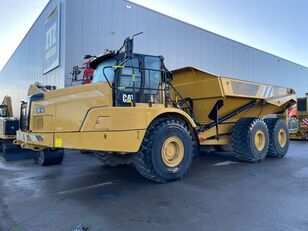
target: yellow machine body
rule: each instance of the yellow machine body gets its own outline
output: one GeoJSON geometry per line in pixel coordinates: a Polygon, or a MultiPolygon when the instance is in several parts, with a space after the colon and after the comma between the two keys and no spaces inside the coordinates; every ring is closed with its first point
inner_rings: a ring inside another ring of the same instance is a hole
{"type": "Polygon", "coordinates": [[[204,125],[211,122],[209,115],[216,102],[220,99],[223,103],[223,107],[218,111],[218,117],[221,118],[253,101],[258,101],[253,107],[236,114],[219,125],[218,131],[221,136],[219,140],[216,139],[216,128],[214,127],[204,132],[199,134],[200,144],[210,144],[217,145],[229,143],[229,136],[235,123],[241,118],[250,117],[257,117],[261,118],[267,115],[281,113],[292,105],[296,103],[296,98],[295,91],[291,89],[258,83],[246,81],[230,78],[217,76],[191,67],[186,67],[173,71],[173,85],[183,98],[189,97],[193,100],[195,120],[200,124],[204,125]]]}
{"type": "Polygon", "coordinates": [[[152,121],[160,115],[167,114],[171,117],[181,117],[194,127],[196,126],[193,120],[183,111],[179,109],[171,107],[165,107],[164,104],[154,104],[150,107],[144,103],[137,103],[135,107],[112,107],[112,91],[107,83],[94,83],[85,85],[70,87],[44,93],[44,100],[36,102],[32,102],[30,122],[30,132],[18,131],[16,143],[26,148],[37,149],[48,147],[53,148],[63,148],[72,149],[91,150],[112,151],[121,153],[134,152],[138,151],[144,136],[147,128],[152,121]],[[44,113],[37,113],[38,108],[44,108],[44,113]]]}
{"type": "MultiPolygon", "coordinates": [[[[261,117],[265,115],[285,111],[288,107],[296,102],[295,93],[292,89],[278,87],[217,76],[190,67],[172,71],[173,79],[172,84],[182,97],[188,97],[193,99],[195,119],[187,113],[171,104],[166,105],[165,103],[157,104],[138,103],[134,105],[123,107],[116,107],[112,105],[112,90],[107,83],[96,83],[65,88],[42,93],[43,99],[31,102],[29,125],[29,131],[18,130],[15,144],[21,144],[22,147],[37,150],[47,148],[59,148],[115,152],[123,154],[138,152],[148,127],[155,119],[161,116],[180,119],[186,123],[198,137],[201,145],[220,145],[229,143],[229,136],[236,121],[243,117],[261,117]],[[219,124],[218,130],[221,137],[218,141],[215,137],[215,127],[203,132],[196,133],[198,128],[195,121],[202,125],[212,121],[208,118],[210,111],[218,100],[223,100],[224,105],[217,116],[221,117],[252,101],[257,100],[256,105],[247,110],[236,115],[223,123],[219,124]]],[[[172,92],[172,99],[177,102],[177,94],[172,92]]]]}
{"type": "Polygon", "coordinates": [[[308,94],[306,94],[306,97],[300,98],[297,99],[297,110],[296,114],[297,124],[297,128],[295,129],[291,129],[290,132],[290,139],[297,140],[308,140],[308,94]]]}
{"type": "MultiPolygon", "coordinates": [[[[17,118],[13,117],[12,103],[11,98],[10,96],[5,96],[2,102],[1,107],[5,107],[4,108],[0,108],[0,110],[3,110],[2,113],[6,112],[5,115],[0,113],[0,143],[2,139],[3,140],[14,140],[16,136],[10,132],[8,135],[8,130],[12,130],[11,126],[18,126],[15,124],[19,124],[15,121],[17,121],[17,118]],[[11,129],[7,129],[7,126],[10,126],[10,128],[11,129]]],[[[17,130],[17,127],[15,127],[14,130],[17,130]]]]}

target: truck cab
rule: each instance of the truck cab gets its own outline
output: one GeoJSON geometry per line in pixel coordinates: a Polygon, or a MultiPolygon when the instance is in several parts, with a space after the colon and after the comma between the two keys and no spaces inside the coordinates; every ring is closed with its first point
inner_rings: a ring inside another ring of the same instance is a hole
{"type": "Polygon", "coordinates": [[[90,67],[94,69],[93,83],[103,82],[107,82],[113,90],[113,106],[130,106],[137,103],[146,103],[150,104],[157,103],[163,103],[163,85],[169,72],[164,68],[163,57],[161,56],[155,56],[139,54],[134,54],[131,59],[125,59],[125,53],[121,53],[119,54],[109,54],[101,56],[95,59],[90,63],[90,67]]]}
{"type": "Polygon", "coordinates": [[[5,105],[0,105],[0,117],[4,118],[7,117],[8,117],[8,107],[5,105]]]}
{"type": "Polygon", "coordinates": [[[14,147],[13,143],[12,143],[16,136],[16,132],[19,128],[19,121],[17,118],[13,117],[12,118],[11,103],[10,97],[6,96],[3,102],[0,106],[0,152],[5,153],[6,153],[8,149],[14,147]]]}

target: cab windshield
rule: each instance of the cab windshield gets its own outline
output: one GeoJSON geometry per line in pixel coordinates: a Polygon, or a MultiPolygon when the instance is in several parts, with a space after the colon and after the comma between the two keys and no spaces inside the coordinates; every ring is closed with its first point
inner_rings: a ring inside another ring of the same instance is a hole
{"type": "Polygon", "coordinates": [[[95,83],[102,82],[107,82],[106,77],[105,79],[104,72],[106,76],[107,77],[109,82],[112,82],[114,78],[114,69],[112,68],[106,68],[105,67],[109,66],[113,66],[116,65],[116,59],[108,59],[99,64],[94,71],[93,81],[91,82],[95,83]],[[104,67],[105,69],[104,71],[104,67]]]}
{"type": "Polygon", "coordinates": [[[7,108],[5,107],[0,107],[0,117],[7,117],[7,108]]]}

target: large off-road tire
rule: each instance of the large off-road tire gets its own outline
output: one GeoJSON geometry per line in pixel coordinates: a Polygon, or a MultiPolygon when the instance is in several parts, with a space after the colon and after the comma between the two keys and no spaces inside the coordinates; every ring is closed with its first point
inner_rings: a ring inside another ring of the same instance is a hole
{"type": "Polygon", "coordinates": [[[40,151],[38,151],[37,156],[34,160],[35,163],[42,166],[57,165],[61,164],[64,158],[64,150],[62,149],[57,149],[53,150],[48,148],[40,151]]]}
{"type": "Polygon", "coordinates": [[[95,156],[104,164],[102,165],[111,166],[128,165],[132,163],[132,154],[119,154],[111,152],[97,152],[96,151],[95,156]]]}
{"type": "Polygon", "coordinates": [[[148,179],[156,182],[165,183],[171,181],[182,179],[187,173],[191,165],[194,151],[192,138],[190,131],[184,123],[178,120],[166,119],[156,119],[148,128],[139,152],[133,155],[133,164],[139,173],[148,179]]]}
{"type": "Polygon", "coordinates": [[[288,150],[289,146],[289,132],[287,126],[284,121],[278,118],[269,118],[271,119],[266,119],[264,120],[268,128],[269,132],[269,140],[270,138],[268,154],[266,154],[270,157],[276,157],[281,158],[285,156],[288,150]]]}
{"type": "Polygon", "coordinates": [[[268,151],[269,143],[269,135],[268,130],[266,124],[262,119],[256,118],[241,118],[235,125],[232,132],[231,139],[232,151],[238,159],[250,162],[259,162],[265,159],[268,151]]]}

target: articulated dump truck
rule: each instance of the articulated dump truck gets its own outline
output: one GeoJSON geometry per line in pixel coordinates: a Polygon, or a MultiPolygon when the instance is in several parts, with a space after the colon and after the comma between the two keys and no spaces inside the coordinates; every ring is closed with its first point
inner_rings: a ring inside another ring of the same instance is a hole
{"type": "Polygon", "coordinates": [[[133,39],[127,38],[124,43],[125,49],[107,53],[92,60],[90,66],[95,70],[92,84],[70,87],[32,95],[21,103],[21,122],[15,143],[22,147],[38,151],[40,163],[45,166],[51,162],[60,164],[62,160],[54,161],[54,157],[63,155],[63,149],[91,151],[106,165],[133,164],[139,173],[150,180],[163,183],[183,178],[187,173],[194,157],[202,147],[229,145],[235,158],[250,162],[260,162],[267,156],[282,157],[287,153],[289,142],[288,129],[282,120],[275,118],[263,119],[265,115],[282,113],[296,102],[295,92],[291,89],[221,77],[190,67],[182,68],[171,72],[167,70],[161,56],[157,56],[133,53],[133,39]]]}

